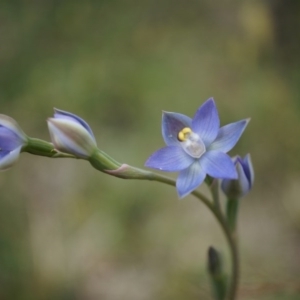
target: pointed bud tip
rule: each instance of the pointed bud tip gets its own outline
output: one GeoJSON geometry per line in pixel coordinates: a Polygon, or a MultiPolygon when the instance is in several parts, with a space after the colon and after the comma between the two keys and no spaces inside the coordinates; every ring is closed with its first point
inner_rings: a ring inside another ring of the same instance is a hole
{"type": "Polygon", "coordinates": [[[214,105],[215,103],[215,101],[213,97],[209,97],[206,101],[207,102],[213,102],[214,105]]]}

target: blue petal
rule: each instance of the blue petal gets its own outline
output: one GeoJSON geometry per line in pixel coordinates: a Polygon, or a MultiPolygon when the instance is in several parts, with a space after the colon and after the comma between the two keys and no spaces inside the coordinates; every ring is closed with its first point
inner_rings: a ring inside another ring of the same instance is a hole
{"type": "Polygon", "coordinates": [[[207,148],[214,140],[217,136],[220,125],[220,123],[217,109],[213,98],[210,98],[198,109],[192,121],[192,130],[200,136],[207,148]]]}
{"type": "Polygon", "coordinates": [[[244,196],[250,190],[251,186],[250,187],[250,182],[247,177],[245,171],[245,170],[242,165],[238,162],[236,165],[236,167],[238,174],[238,179],[237,181],[239,182],[241,191],[241,196],[244,196]]]}
{"type": "Polygon", "coordinates": [[[0,159],[0,171],[2,171],[6,170],[12,166],[18,159],[22,146],[20,146],[10,152],[5,151],[1,152],[0,159]]]}
{"type": "Polygon", "coordinates": [[[178,140],[178,134],[183,128],[187,127],[191,127],[191,122],[192,122],[191,118],[188,117],[182,114],[170,112],[163,112],[162,121],[162,133],[165,143],[169,146],[173,146],[181,144],[178,140]]]}
{"type": "Polygon", "coordinates": [[[23,141],[19,136],[9,129],[5,128],[0,125],[0,151],[11,151],[16,148],[23,144],[23,141]]]}
{"type": "Polygon", "coordinates": [[[26,142],[27,138],[25,134],[21,128],[15,120],[8,116],[1,114],[0,115],[0,127],[3,127],[9,130],[17,136],[18,136],[18,138],[24,142],[26,142]]]}
{"type": "Polygon", "coordinates": [[[232,149],[235,145],[239,139],[241,135],[245,129],[250,120],[251,119],[246,119],[233,123],[229,124],[220,128],[216,140],[209,146],[208,150],[217,150],[226,153],[232,149]]]}
{"type": "Polygon", "coordinates": [[[196,161],[188,168],[180,172],[176,182],[177,191],[181,199],[187,195],[197,188],[204,180],[206,176],[206,174],[199,164],[199,161],[196,161]]]}
{"type": "Polygon", "coordinates": [[[148,159],[145,164],[145,166],[159,170],[173,172],[180,171],[190,166],[194,161],[194,159],[184,152],[183,148],[176,146],[167,146],[153,153],[148,159]]]}
{"type": "Polygon", "coordinates": [[[54,114],[54,118],[67,119],[74,121],[82,125],[91,135],[94,139],[95,139],[94,135],[89,125],[81,118],[76,115],[69,112],[68,112],[54,108],[55,113],[54,114]]]}
{"type": "Polygon", "coordinates": [[[223,178],[232,179],[237,179],[237,172],[233,162],[232,161],[230,157],[226,154],[219,151],[208,151],[200,158],[200,162],[201,166],[207,174],[209,174],[211,177],[225,179],[223,178]]]}
{"type": "Polygon", "coordinates": [[[242,161],[242,165],[246,176],[250,184],[250,189],[251,189],[254,182],[254,172],[252,163],[250,154],[247,154],[243,160],[242,161]]]}

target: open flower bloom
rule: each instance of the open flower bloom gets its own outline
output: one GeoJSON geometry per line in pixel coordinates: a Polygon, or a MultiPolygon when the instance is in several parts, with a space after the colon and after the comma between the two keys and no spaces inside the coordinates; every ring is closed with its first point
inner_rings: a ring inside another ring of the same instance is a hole
{"type": "Polygon", "coordinates": [[[198,109],[193,119],[178,113],[164,112],[162,122],[162,135],[167,146],[153,153],[146,162],[145,166],[164,171],[171,172],[180,172],[176,183],[178,193],[181,198],[187,195],[197,188],[204,180],[207,174],[215,178],[220,178],[237,179],[237,173],[234,165],[231,159],[226,153],[234,147],[244,130],[249,120],[244,120],[234,123],[232,123],[220,128],[220,123],[217,109],[214,101],[211,97],[198,109]]]}
{"type": "Polygon", "coordinates": [[[20,154],[22,148],[27,142],[27,137],[15,120],[5,115],[0,114],[0,170],[5,170],[9,168],[17,161],[20,154]]]}
{"type": "Polygon", "coordinates": [[[247,154],[243,159],[239,156],[233,157],[232,160],[236,168],[238,175],[238,179],[234,180],[230,180],[226,179],[222,180],[221,187],[223,191],[227,196],[229,198],[233,199],[237,199],[242,197],[250,191],[254,182],[254,172],[251,160],[250,154],[247,154]]]}
{"type": "Polygon", "coordinates": [[[96,141],[93,133],[90,127],[84,120],[77,116],[71,113],[62,110],[54,109],[54,118],[49,118],[47,121],[50,134],[52,142],[57,150],[63,152],[71,154],[81,158],[87,158],[91,156],[97,147],[96,141]]]}

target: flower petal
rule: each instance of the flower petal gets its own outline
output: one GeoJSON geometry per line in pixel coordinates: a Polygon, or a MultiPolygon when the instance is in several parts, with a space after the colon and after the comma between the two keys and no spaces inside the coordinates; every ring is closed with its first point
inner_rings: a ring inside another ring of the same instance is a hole
{"type": "Polygon", "coordinates": [[[177,191],[181,199],[187,195],[197,188],[204,180],[206,176],[206,174],[199,163],[199,161],[195,161],[191,166],[184,170],[180,172],[176,182],[177,191]]]}
{"type": "Polygon", "coordinates": [[[1,114],[0,115],[0,126],[1,126],[10,130],[16,135],[24,142],[27,140],[25,139],[27,139],[25,134],[19,125],[15,120],[8,116],[1,114]]]}
{"type": "Polygon", "coordinates": [[[169,146],[162,148],[152,154],[148,159],[145,164],[146,167],[148,167],[164,171],[173,172],[180,171],[190,166],[194,161],[194,159],[184,152],[182,148],[177,146],[169,146]]]}
{"type": "Polygon", "coordinates": [[[217,137],[213,143],[209,146],[208,150],[217,150],[226,153],[232,149],[235,145],[239,139],[241,135],[245,129],[250,120],[251,119],[247,119],[226,125],[220,128],[217,137]]]}
{"type": "Polygon", "coordinates": [[[211,176],[211,177],[225,179],[223,178],[232,179],[237,179],[237,172],[233,162],[232,161],[230,157],[226,154],[219,151],[208,151],[200,158],[200,162],[201,166],[205,172],[211,176]]]}
{"type": "Polygon", "coordinates": [[[250,189],[251,188],[250,183],[246,175],[245,170],[242,165],[238,162],[236,165],[236,167],[238,174],[238,180],[241,186],[242,195],[246,194],[250,189]]]}
{"type": "Polygon", "coordinates": [[[64,152],[69,153],[85,158],[90,156],[93,152],[97,146],[93,136],[80,124],[69,119],[58,118],[58,119],[53,118],[49,118],[47,121],[50,134],[52,142],[57,150],[64,152]]]}
{"type": "Polygon", "coordinates": [[[220,123],[217,109],[213,98],[211,98],[201,105],[201,106],[197,111],[192,121],[192,130],[199,135],[207,147],[214,141],[218,133],[219,127],[220,127],[220,123]]]}
{"type": "Polygon", "coordinates": [[[2,171],[6,170],[12,166],[18,159],[22,146],[20,146],[18,147],[12,151],[8,152],[6,151],[0,152],[0,171],[2,171]]]}
{"type": "Polygon", "coordinates": [[[192,122],[191,118],[188,117],[182,114],[170,112],[163,112],[162,121],[162,133],[165,143],[169,146],[174,146],[179,145],[180,142],[178,140],[178,134],[183,128],[187,127],[191,127],[191,122],[192,122]]]}
{"type": "Polygon", "coordinates": [[[94,134],[93,133],[89,125],[81,118],[76,115],[66,111],[61,110],[54,108],[55,113],[54,114],[54,118],[59,119],[65,119],[74,121],[82,125],[91,135],[94,139],[95,140],[94,134]]]}
{"type": "Polygon", "coordinates": [[[244,169],[245,174],[250,184],[250,189],[251,189],[254,182],[254,171],[252,163],[250,154],[247,154],[242,161],[242,165],[244,169]]]}
{"type": "MultiPolygon", "coordinates": [[[[20,146],[24,144],[24,141],[13,131],[7,128],[0,125],[0,151],[8,151],[9,152],[20,146]]],[[[0,153],[1,156],[1,152],[0,153]]]]}

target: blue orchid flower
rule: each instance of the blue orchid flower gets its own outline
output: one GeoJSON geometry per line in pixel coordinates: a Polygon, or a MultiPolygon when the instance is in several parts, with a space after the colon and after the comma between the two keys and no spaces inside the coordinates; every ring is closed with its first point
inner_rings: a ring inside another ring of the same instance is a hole
{"type": "Polygon", "coordinates": [[[0,114],[0,171],[6,170],[9,168],[18,160],[22,147],[26,145],[27,141],[27,137],[15,120],[5,115],[0,114]]]}
{"type": "Polygon", "coordinates": [[[176,182],[176,187],[180,198],[183,198],[197,188],[204,180],[207,174],[215,178],[226,179],[237,179],[238,175],[234,165],[231,159],[226,153],[232,149],[236,144],[248,123],[249,119],[242,120],[238,122],[229,124],[220,128],[220,122],[217,109],[213,98],[210,98],[198,109],[193,119],[182,114],[170,112],[163,112],[162,125],[162,132],[163,138],[167,146],[157,151],[150,156],[144,166],[168,172],[180,172],[176,182]]]}
{"type": "Polygon", "coordinates": [[[239,177],[235,180],[230,180],[226,179],[222,180],[221,187],[226,196],[231,199],[237,199],[242,197],[248,193],[252,187],[254,182],[254,172],[251,160],[250,154],[247,154],[243,159],[239,156],[233,157],[232,160],[236,168],[239,177]]]}
{"type": "Polygon", "coordinates": [[[88,124],[82,119],[76,115],[59,109],[54,109],[54,118],[49,118],[47,121],[51,139],[56,149],[62,152],[69,153],[81,158],[87,158],[91,156],[97,148],[96,140],[92,131],[88,124]]]}

